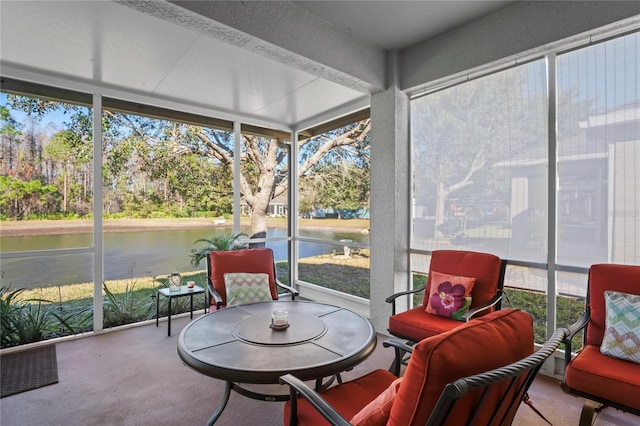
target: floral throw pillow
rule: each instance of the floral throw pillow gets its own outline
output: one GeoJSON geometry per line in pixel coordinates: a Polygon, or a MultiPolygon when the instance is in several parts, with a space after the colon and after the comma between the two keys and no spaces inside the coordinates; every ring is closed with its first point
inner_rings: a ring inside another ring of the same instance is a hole
{"type": "Polygon", "coordinates": [[[635,295],[626,293],[611,291],[604,291],[605,303],[605,330],[603,340],[600,349],[601,353],[609,356],[634,362],[640,364],[640,295],[635,295]]]}
{"type": "Polygon", "coordinates": [[[270,292],[269,283],[269,276],[265,273],[225,273],[224,277],[226,293],[226,305],[228,306],[269,301],[273,300],[270,292]]]}
{"type": "Polygon", "coordinates": [[[429,293],[425,295],[428,299],[425,312],[448,318],[459,320],[469,309],[472,299],[470,295],[472,289],[475,283],[475,278],[440,273],[435,271],[431,271],[431,283],[429,293]]]}

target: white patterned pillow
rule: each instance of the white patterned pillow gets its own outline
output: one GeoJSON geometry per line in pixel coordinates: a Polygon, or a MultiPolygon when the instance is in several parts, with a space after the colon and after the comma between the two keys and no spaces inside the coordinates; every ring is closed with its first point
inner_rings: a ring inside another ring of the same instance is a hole
{"type": "Polygon", "coordinates": [[[265,273],[225,273],[224,277],[227,300],[227,306],[269,301],[273,301],[269,286],[269,276],[265,273]]]}
{"type": "Polygon", "coordinates": [[[604,291],[606,316],[604,337],[601,346],[600,351],[605,355],[638,363],[640,363],[640,295],[636,295],[619,292],[609,291],[604,291]]]}

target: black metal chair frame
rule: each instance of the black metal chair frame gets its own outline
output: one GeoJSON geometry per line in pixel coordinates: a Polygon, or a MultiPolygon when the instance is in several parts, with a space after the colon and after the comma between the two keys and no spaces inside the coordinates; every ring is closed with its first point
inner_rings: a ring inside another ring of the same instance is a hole
{"type": "Polygon", "coordinates": [[[546,359],[553,355],[569,332],[565,327],[556,330],[540,349],[531,355],[519,361],[506,366],[483,373],[459,379],[447,385],[441,395],[427,424],[431,426],[442,424],[450,412],[455,409],[455,404],[467,393],[473,389],[484,388],[482,395],[474,413],[478,412],[482,405],[484,399],[493,384],[508,381],[509,385],[504,393],[503,398],[510,396],[508,400],[504,398],[502,407],[496,407],[489,425],[499,425],[510,424],[512,419],[497,418],[498,408],[503,408],[505,403],[509,406],[507,410],[499,410],[507,416],[523,401],[528,401],[527,392],[536,376],[546,359]]]}
{"type": "MultiPolygon", "coordinates": [[[[560,386],[565,393],[575,396],[581,397],[586,399],[581,415],[579,425],[591,425],[594,414],[599,412],[608,407],[614,408],[618,410],[631,413],[640,417],[640,410],[629,406],[572,388],[565,382],[564,376],[560,386]]],[[[572,350],[572,340],[575,335],[582,330],[584,331],[583,336],[583,346],[587,344],[587,332],[589,325],[591,316],[590,303],[590,287],[589,283],[587,287],[586,306],[585,311],[579,319],[568,328],[568,334],[565,338],[564,342],[565,346],[564,369],[565,372],[573,357],[572,350]]]]}
{"type": "MultiPolygon", "coordinates": [[[[223,303],[223,300],[221,296],[215,289],[213,283],[211,279],[212,267],[211,262],[211,258],[208,254],[206,257],[207,263],[207,287],[209,294],[209,301],[210,305],[213,304],[211,300],[215,300],[216,308],[217,310],[221,308],[223,303]]],[[[274,278],[276,286],[285,290],[291,295],[291,299],[295,301],[295,297],[299,295],[298,290],[281,282],[277,277],[277,273],[276,266],[274,260],[273,266],[274,278]]]]}
{"type": "MultiPolygon", "coordinates": [[[[472,418],[481,412],[486,397],[495,383],[508,382],[503,395],[500,406],[495,407],[491,421],[486,425],[510,425],[512,420],[511,415],[515,413],[520,403],[528,400],[527,391],[546,359],[553,355],[569,332],[565,327],[556,330],[548,341],[537,351],[531,355],[521,360],[503,367],[459,379],[446,385],[441,394],[427,422],[427,426],[435,426],[443,424],[458,402],[470,391],[477,388],[484,388],[472,414],[472,418]],[[508,418],[499,417],[500,412],[508,418]]],[[[297,417],[297,398],[302,397],[308,400],[311,405],[323,415],[331,425],[340,426],[350,425],[349,421],[336,412],[319,394],[293,375],[289,374],[281,377],[280,382],[290,385],[291,407],[291,425],[295,425],[297,417]]],[[[473,425],[473,420],[468,423],[473,425]]]]}

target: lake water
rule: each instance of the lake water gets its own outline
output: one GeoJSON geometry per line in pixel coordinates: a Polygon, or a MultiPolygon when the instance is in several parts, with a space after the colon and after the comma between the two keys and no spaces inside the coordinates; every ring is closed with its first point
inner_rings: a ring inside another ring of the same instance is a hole
{"type": "MultiPolygon", "coordinates": [[[[206,269],[206,264],[204,260],[197,268],[190,265],[190,255],[192,250],[201,246],[194,244],[197,239],[211,237],[216,231],[200,230],[180,230],[104,233],[104,280],[124,279],[156,275],[160,276],[168,274],[173,271],[186,272],[206,269]]],[[[92,282],[92,254],[75,254],[2,260],[0,268],[1,285],[10,285],[12,289],[21,288],[28,288],[88,282],[92,282]]],[[[91,246],[91,234],[68,234],[16,237],[4,237],[0,239],[2,252],[8,252],[81,247],[91,246]]],[[[339,232],[331,230],[304,230],[303,235],[307,237],[336,241],[345,239],[364,244],[369,244],[369,236],[358,232],[339,232]]],[[[341,247],[332,245],[300,242],[300,258],[330,253],[335,250],[341,252],[341,247]]],[[[287,241],[267,243],[274,251],[276,260],[287,260],[287,241]]],[[[269,238],[286,237],[286,228],[274,228],[269,230],[269,238]]],[[[230,232],[228,229],[220,229],[220,233],[230,232]]]]}

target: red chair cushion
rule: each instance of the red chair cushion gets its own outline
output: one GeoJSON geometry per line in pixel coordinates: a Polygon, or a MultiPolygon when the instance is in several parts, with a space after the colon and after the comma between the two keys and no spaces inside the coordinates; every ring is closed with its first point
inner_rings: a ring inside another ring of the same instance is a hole
{"type": "MultiPolygon", "coordinates": [[[[346,382],[322,392],[322,397],[346,419],[350,419],[360,411],[365,406],[375,399],[391,385],[398,377],[385,370],[380,369],[372,372],[353,381],[346,382]]],[[[305,426],[321,426],[330,424],[311,405],[306,399],[298,398],[298,425],[305,426]]],[[[284,425],[288,426],[289,422],[290,402],[286,402],[284,406],[284,425]]]]}
{"type": "Polygon", "coordinates": [[[389,318],[389,324],[388,328],[391,333],[397,336],[404,336],[414,341],[419,341],[432,336],[449,331],[464,324],[462,321],[427,313],[426,314],[424,304],[407,311],[394,315],[389,318]]]}
{"type": "MultiPolygon", "coordinates": [[[[534,348],[533,325],[532,317],[528,313],[518,310],[506,309],[491,313],[462,325],[448,332],[421,341],[415,347],[390,413],[389,425],[405,426],[412,424],[425,424],[446,384],[463,377],[495,369],[517,361],[533,353],[534,348]]],[[[457,410],[449,416],[446,424],[454,425],[467,424],[470,410],[457,410]]],[[[482,420],[488,414],[481,411],[479,415],[482,420]]],[[[491,404],[483,404],[491,410],[496,406],[491,404]]]]}
{"type": "Polygon", "coordinates": [[[600,351],[599,345],[587,344],[571,362],[566,369],[565,382],[571,388],[626,405],[640,410],[640,364],[603,355],[600,351]]]}
{"type": "Polygon", "coordinates": [[[257,248],[255,249],[245,249],[229,251],[213,251],[209,253],[210,277],[212,281],[214,288],[223,299],[223,305],[226,305],[226,294],[224,278],[225,273],[243,272],[248,273],[265,273],[269,275],[269,283],[271,295],[274,301],[278,298],[277,288],[275,282],[274,262],[273,251],[269,248],[257,248]]]}
{"type": "Polygon", "coordinates": [[[605,290],[609,290],[633,294],[640,294],[640,266],[623,265],[615,264],[595,264],[590,267],[589,272],[590,319],[587,332],[587,344],[600,346],[604,335],[606,313],[604,295],[605,290]]]}

